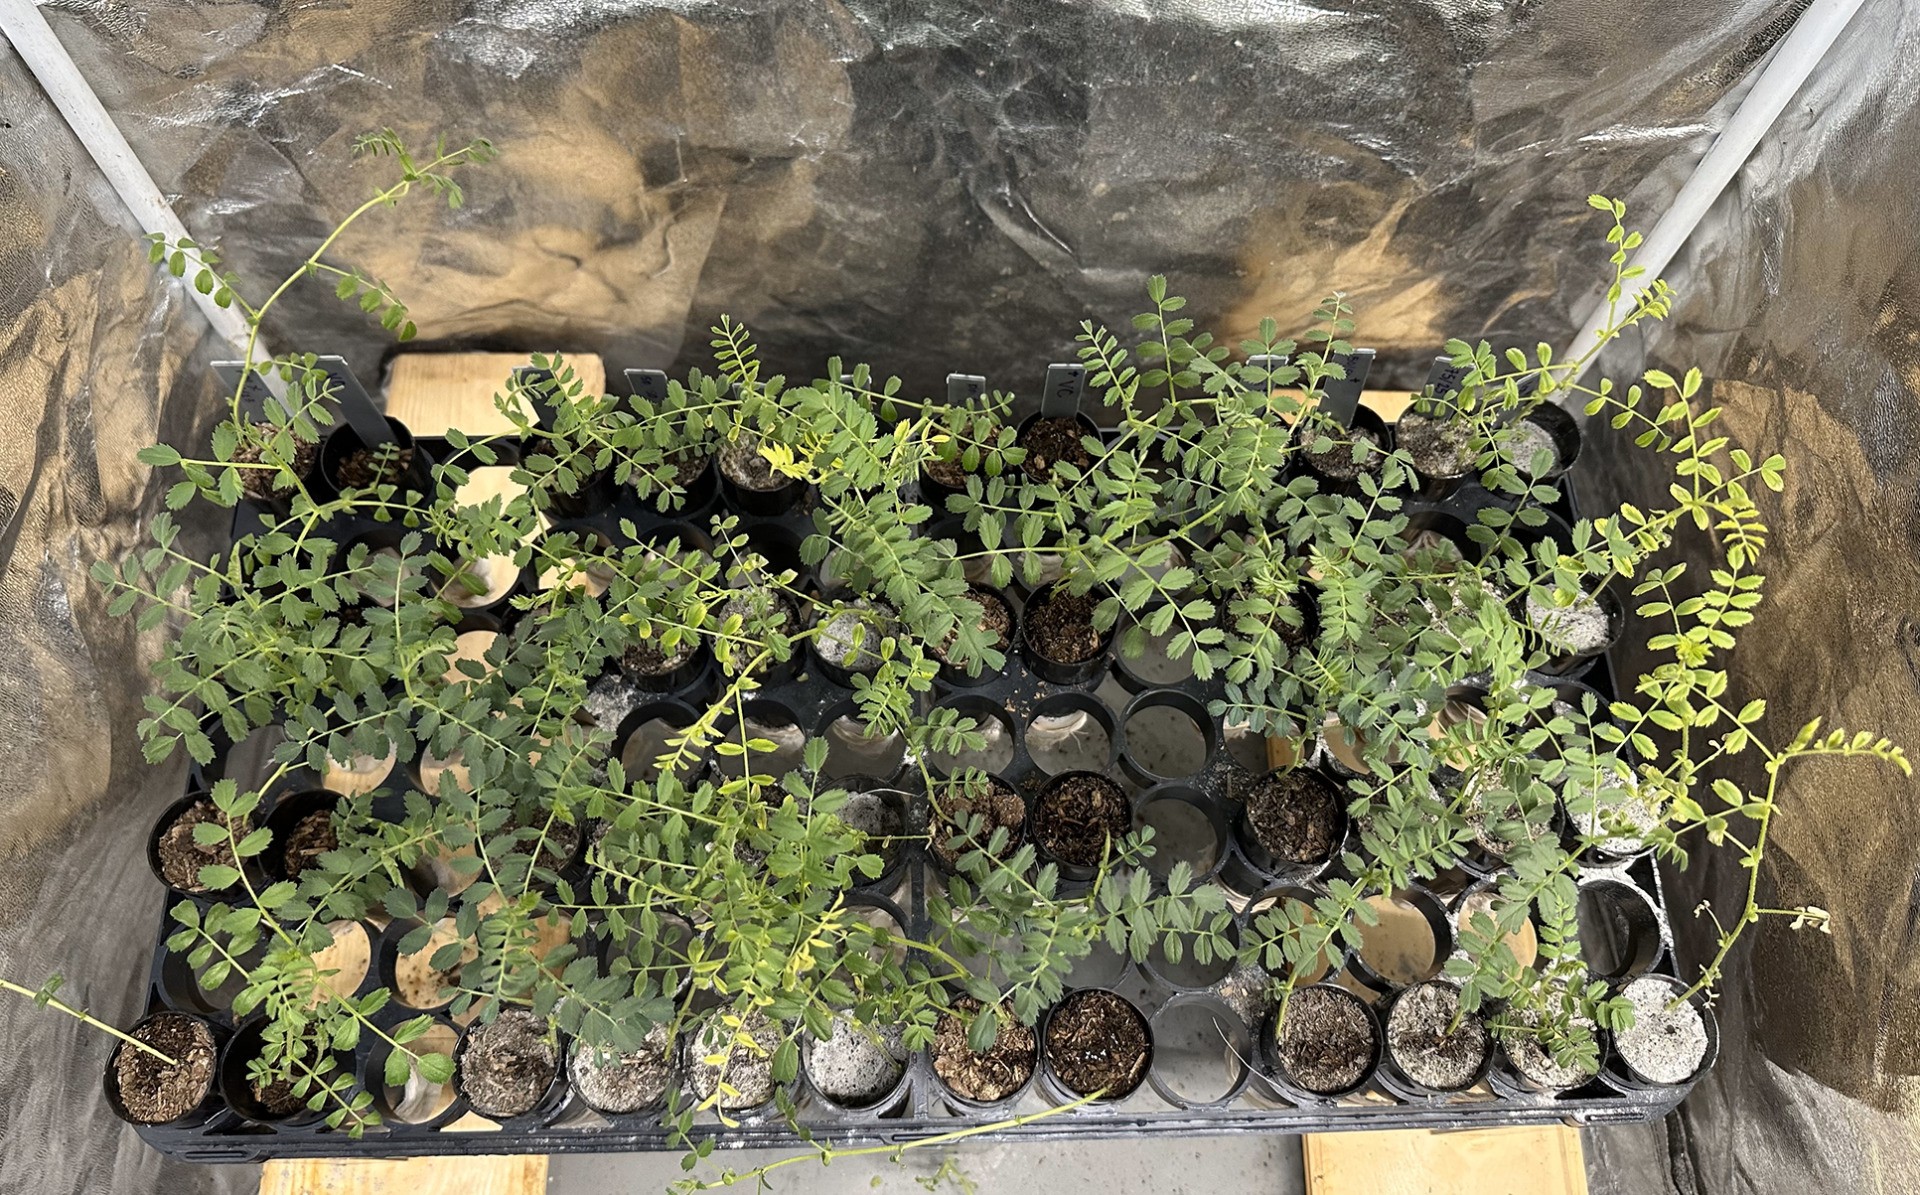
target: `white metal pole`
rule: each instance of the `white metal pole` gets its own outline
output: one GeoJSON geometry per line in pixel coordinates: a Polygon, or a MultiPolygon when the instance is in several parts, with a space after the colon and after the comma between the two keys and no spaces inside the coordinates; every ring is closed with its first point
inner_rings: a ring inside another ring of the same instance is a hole
{"type": "MultiPolygon", "coordinates": [[[[0,32],[5,35],[144,231],[161,234],[171,242],[188,233],[32,0],[0,0],[0,32]]],[[[220,307],[189,284],[184,289],[236,356],[246,351],[249,329],[238,310],[220,307]]],[[[255,344],[254,361],[263,363],[271,358],[263,345],[255,344]]]]}
{"type": "MultiPolygon", "coordinates": [[[[1777,46],[1740,107],[1628,263],[1646,269],[1638,281],[1643,288],[1667,268],[1714,203],[1862,5],[1865,0],[1815,0],[1777,46]]],[[[1576,357],[1592,347],[1605,325],[1609,307],[1602,296],[1572,344],[1571,356],[1576,357]]]]}

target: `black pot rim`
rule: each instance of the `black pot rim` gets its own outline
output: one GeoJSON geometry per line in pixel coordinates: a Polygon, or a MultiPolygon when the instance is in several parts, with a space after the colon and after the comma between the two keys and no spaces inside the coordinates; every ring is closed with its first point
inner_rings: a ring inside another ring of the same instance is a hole
{"type": "Polygon", "coordinates": [[[140,1127],[163,1128],[182,1128],[198,1125],[216,1116],[225,1105],[220,1089],[221,1064],[231,1032],[226,1026],[211,1018],[194,1012],[170,1007],[156,1009],[145,1015],[126,1032],[137,1037],[140,1030],[161,1016],[179,1016],[206,1026],[211,1035],[214,1057],[205,1092],[193,1107],[176,1118],[162,1122],[137,1121],[127,1110],[118,1082],[117,1065],[121,1050],[134,1048],[118,1040],[109,1054],[102,1074],[103,1092],[111,1111],[123,1122],[140,1127]]]}
{"type": "Polygon", "coordinates": [[[1295,991],[1322,990],[1331,992],[1361,1009],[1372,1033],[1372,1046],[1364,1072],[1354,1083],[1333,1093],[1316,1092],[1302,1086],[1289,1076],[1280,1060],[1278,1046],[1280,1007],[1276,1004],[1263,1021],[1261,1043],[1267,1066],[1266,1079],[1280,1089],[1288,1099],[1310,1106],[1327,1106],[1365,1090],[1374,1080],[1380,1070],[1385,1048],[1384,1019],[1368,1001],[1329,979],[1299,986],[1295,991]]]}
{"type": "Polygon", "coordinates": [[[1098,1107],[1124,1102],[1148,1085],[1155,1058],[1155,1042],[1151,1020],[1133,1001],[1109,988],[1080,988],[1067,991],[1043,1013],[1036,1027],[1037,1068],[1042,1074],[1044,1084],[1056,1095],[1065,1095],[1064,1103],[1084,1099],[1087,1093],[1078,1092],[1057,1075],[1051,1060],[1046,1031],[1062,1007],[1077,997],[1095,993],[1108,995],[1124,1004],[1139,1021],[1146,1040],[1145,1064],[1139,1078],[1132,1087],[1118,1094],[1110,1093],[1090,1101],[1087,1106],[1098,1107]]]}
{"type": "MultiPolygon", "coordinates": [[[[572,1037],[548,1022],[549,1029],[555,1034],[556,1054],[553,1076],[543,1093],[527,1111],[510,1116],[501,1116],[489,1113],[472,1100],[466,1090],[463,1066],[465,1052],[474,1035],[489,1025],[497,1023],[497,1018],[493,1021],[475,1019],[462,1030],[453,1053],[454,1066],[453,1083],[457,1098],[473,1113],[505,1128],[532,1128],[545,1124],[558,1113],[569,1089],[566,1078],[568,1058],[572,1037]]],[[[528,1011],[513,1006],[502,1011],[528,1011]]]]}
{"type": "Polygon", "coordinates": [[[1471,1078],[1458,1086],[1436,1087],[1414,1080],[1394,1057],[1390,1039],[1391,1018],[1398,1003],[1410,993],[1424,987],[1439,985],[1453,989],[1457,996],[1460,990],[1459,985],[1445,978],[1436,977],[1405,986],[1391,995],[1383,1007],[1380,1017],[1382,1056],[1381,1073],[1388,1077],[1388,1085],[1406,1089],[1395,1093],[1419,1098],[1443,1098],[1455,1096],[1485,1082],[1494,1062],[1496,1052],[1495,1031],[1478,1012],[1466,1014],[1480,1020],[1487,1038],[1486,1049],[1471,1078]]]}
{"type": "Polygon", "coordinates": [[[1255,1068],[1252,1061],[1256,1055],[1255,1030],[1227,1002],[1211,992],[1179,992],[1162,1001],[1149,1019],[1150,1041],[1158,1042],[1162,1018],[1173,1012],[1196,1007],[1207,1011],[1245,1037],[1243,1042],[1229,1038],[1227,1043],[1237,1064],[1237,1072],[1226,1093],[1209,1100],[1198,1100],[1177,1094],[1163,1078],[1158,1068],[1149,1065],[1146,1079],[1155,1093],[1175,1107],[1189,1109],[1223,1108],[1233,1103],[1251,1082],[1255,1068]]]}

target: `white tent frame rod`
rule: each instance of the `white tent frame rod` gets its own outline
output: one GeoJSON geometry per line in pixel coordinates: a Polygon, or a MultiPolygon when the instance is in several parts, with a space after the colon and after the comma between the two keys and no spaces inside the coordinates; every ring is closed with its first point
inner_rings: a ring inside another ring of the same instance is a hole
{"type": "MultiPolygon", "coordinates": [[[[1642,290],[1667,269],[1709,211],[1863,4],[1865,0],[1815,0],[1775,48],[1751,90],[1628,264],[1645,268],[1638,287],[1642,290]]],[[[1588,351],[1607,323],[1608,304],[1602,295],[1573,343],[1572,357],[1588,351]]]]}
{"type": "MultiPolygon", "coordinates": [[[[160,234],[170,242],[189,236],[186,229],[32,0],[0,0],[0,32],[5,35],[138,223],[148,234],[160,234]]],[[[236,358],[247,351],[250,329],[241,313],[233,308],[222,308],[189,284],[184,289],[236,358]]],[[[254,343],[254,362],[261,365],[271,359],[263,344],[254,343]]]]}

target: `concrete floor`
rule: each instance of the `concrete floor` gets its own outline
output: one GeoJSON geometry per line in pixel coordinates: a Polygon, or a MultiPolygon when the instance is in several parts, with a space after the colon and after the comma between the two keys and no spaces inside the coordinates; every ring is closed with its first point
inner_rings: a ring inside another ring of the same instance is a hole
{"type": "MultiPolygon", "coordinates": [[[[897,1161],[885,1155],[845,1159],[825,1168],[814,1162],[795,1163],[768,1177],[773,1190],[791,1195],[837,1195],[869,1191],[901,1195],[930,1189],[940,1195],[1181,1195],[1188,1192],[1232,1191],[1237,1195],[1305,1195],[1299,1136],[1265,1134],[1240,1137],[1151,1137],[1078,1143],[1044,1142],[972,1144],[909,1150],[897,1161]]],[[[677,1154],[555,1155],[550,1164],[549,1191],[554,1195],[583,1195],[620,1192],[624,1195],[650,1195],[684,1176],[677,1154]]],[[[717,1156],[699,1172],[709,1178],[719,1171],[712,1161],[746,1170],[791,1155],[791,1150],[744,1151],[724,1159],[717,1156]]],[[[751,1182],[730,1189],[752,1195],[751,1182]]]]}

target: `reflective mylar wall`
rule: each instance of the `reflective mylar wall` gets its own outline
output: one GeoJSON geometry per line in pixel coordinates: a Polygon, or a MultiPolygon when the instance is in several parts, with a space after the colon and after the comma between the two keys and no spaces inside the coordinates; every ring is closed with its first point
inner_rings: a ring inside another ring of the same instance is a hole
{"type": "MultiPolygon", "coordinates": [[[[435,346],[593,349],[616,367],[693,363],[721,311],[748,321],[781,368],[811,377],[829,352],[867,359],[927,390],[952,368],[1030,391],[1085,317],[1124,322],[1152,272],[1168,273],[1203,322],[1233,334],[1269,312],[1292,323],[1334,286],[1353,294],[1385,380],[1410,385],[1445,335],[1563,341],[1598,275],[1588,192],[1620,194],[1654,218],[1805,0],[1175,0],[1171,3],[881,0],[375,0],[348,5],[62,0],[47,16],[195,237],[217,244],[243,278],[277,281],[372,185],[347,150],[369,128],[493,138],[503,157],[470,177],[463,211],[402,208],[344,241],[341,258],[395,283],[435,346]]],[[[0,445],[0,624],[13,650],[0,672],[6,767],[0,779],[0,974],[32,984],[54,970],[105,1016],[130,1019],[161,907],[139,845],[180,772],[141,764],[133,728],[156,640],[107,615],[84,570],[137,546],[161,491],[132,456],[142,443],[203,435],[214,408],[204,362],[219,354],[194,310],[148,272],[132,223],[16,57],[0,49],[0,399],[11,432],[0,445]]],[[[1714,218],[1681,282],[1691,297],[1658,357],[1703,360],[1741,431],[1784,444],[1801,477],[1777,517],[1776,607],[1741,654],[1741,674],[1774,695],[1782,718],[1827,708],[1892,731],[1912,726],[1913,446],[1915,85],[1895,49],[1912,18],[1898,0],[1874,0],[1714,218]]],[[[1910,867],[1906,787],[1835,770],[1799,778],[1769,883],[1842,914],[1832,941],[1764,932],[1759,956],[1778,978],[1729,991],[1727,1059],[1672,1129],[1592,1135],[1598,1185],[1638,1193],[1672,1171],[1678,1191],[1770,1187],[1777,1175],[1889,1175],[1907,1120],[1897,1094],[1916,1041],[1904,960],[1910,867]]],[[[112,1122],[97,1092],[102,1040],[18,1001],[0,1006],[0,1191],[243,1190],[251,1174],[166,1168],[112,1122]]],[[[323,289],[289,303],[268,329],[275,347],[344,352],[371,379],[389,345],[323,289]]]]}

